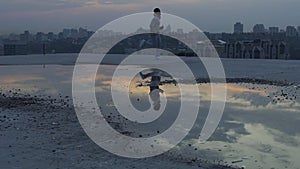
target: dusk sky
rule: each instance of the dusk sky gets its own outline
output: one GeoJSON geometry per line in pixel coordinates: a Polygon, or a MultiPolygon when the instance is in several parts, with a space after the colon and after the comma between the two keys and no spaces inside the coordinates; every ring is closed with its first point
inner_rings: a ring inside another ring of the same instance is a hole
{"type": "Polygon", "coordinates": [[[234,23],[238,21],[242,22],[245,26],[245,31],[250,31],[255,23],[264,23],[266,27],[273,26],[278,26],[284,29],[287,25],[300,26],[300,16],[299,12],[300,4],[300,0],[163,0],[106,0],[15,0],[0,0],[0,24],[1,22],[0,34],[5,34],[14,32],[18,33],[27,30],[34,32],[39,31],[48,32],[50,31],[57,32],[65,28],[72,28],[85,27],[91,30],[96,30],[105,24],[124,15],[140,12],[150,12],[155,7],[159,7],[165,12],[179,16],[188,20],[195,24],[201,29],[205,31],[216,32],[232,32],[234,23]]]}

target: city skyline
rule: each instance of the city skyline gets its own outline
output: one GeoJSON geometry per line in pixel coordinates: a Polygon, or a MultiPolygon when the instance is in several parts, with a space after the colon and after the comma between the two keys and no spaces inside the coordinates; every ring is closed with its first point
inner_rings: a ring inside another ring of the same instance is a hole
{"type": "MultiPolygon", "coordinates": [[[[232,26],[232,30],[229,32],[223,32],[225,31],[217,32],[211,32],[203,30],[204,32],[211,33],[265,33],[278,33],[283,32],[285,33],[291,31],[295,31],[296,35],[294,36],[300,35],[300,26],[294,25],[286,25],[282,28],[277,26],[271,26],[273,25],[268,26],[262,23],[260,23],[254,24],[252,28],[249,29],[251,30],[245,30],[244,25],[244,23],[242,22],[236,21],[232,26]]],[[[97,30],[93,30],[86,28],[88,27],[84,27],[78,26],[80,27],[70,27],[60,28],[60,30],[56,31],[49,31],[43,32],[45,31],[39,31],[23,30],[19,32],[10,32],[6,34],[0,34],[0,36],[8,36],[12,34],[18,35],[23,33],[25,32],[29,32],[32,34],[45,33],[43,34],[52,33],[57,34],[61,33],[66,30],[74,30],[74,29],[78,31],[78,30],[83,29],[87,31],[91,31],[94,32],[97,30]]],[[[167,25],[165,26],[166,28],[164,29],[171,29],[171,25],[167,25]]],[[[136,30],[143,29],[147,30],[147,28],[140,27],[140,28],[136,30]]],[[[173,30],[171,31],[175,32],[178,30],[173,30]]]]}
{"type": "Polygon", "coordinates": [[[284,29],[289,25],[299,26],[300,22],[297,15],[293,15],[298,11],[297,6],[300,6],[300,2],[295,0],[288,1],[272,0],[259,1],[257,0],[241,2],[237,0],[203,0],[199,1],[193,0],[188,0],[184,1],[178,0],[173,1],[167,0],[163,2],[155,0],[151,1],[123,0],[125,1],[115,0],[108,1],[98,0],[50,0],[37,1],[35,0],[27,0],[26,2],[18,0],[4,0],[0,2],[0,21],[2,26],[0,30],[0,34],[16,33],[20,33],[26,30],[33,32],[58,32],[63,28],[84,27],[90,30],[96,30],[107,23],[122,16],[138,12],[150,12],[156,6],[161,7],[163,12],[180,16],[194,23],[202,30],[210,32],[233,32],[233,24],[238,21],[244,24],[244,31],[250,32],[254,24],[263,23],[268,27],[275,26],[284,29]],[[267,3],[268,8],[264,7],[267,3]]]}
{"type": "MultiPolygon", "coordinates": [[[[221,57],[226,58],[276,59],[295,59],[299,60],[299,45],[300,30],[292,26],[286,26],[286,30],[281,30],[277,27],[271,27],[267,28],[262,24],[257,24],[253,26],[253,32],[244,32],[242,23],[238,22],[233,25],[234,29],[234,33],[215,33],[205,32],[206,36],[210,39],[212,43],[218,51],[221,57]]],[[[0,55],[18,55],[37,54],[74,53],[78,53],[84,44],[94,32],[83,28],[76,29],[72,28],[70,29],[63,29],[60,33],[56,34],[51,32],[47,33],[40,32],[33,34],[28,31],[18,35],[16,34],[12,34],[3,39],[2,46],[0,42],[0,55]]],[[[195,30],[184,31],[183,29],[173,29],[169,24],[163,32],[167,34],[170,33],[190,39],[194,36],[195,30]]],[[[108,29],[108,30],[97,31],[100,38],[104,41],[112,37],[119,37],[125,35],[126,33],[108,29]]],[[[147,33],[148,29],[138,28],[135,33],[147,33]]],[[[126,53],[127,50],[119,48],[113,52],[120,53],[126,53]]],[[[182,54],[179,50],[178,53],[185,56],[191,56],[194,54],[187,51],[182,54]]],[[[173,44],[177,49],[186,49],[183,47],[178,44],[173,44]]],[[[140,39],[129,44],[135,44],[143,39],[140,39]]],[[[203,43],[194,42],[190,41],[198,45],[203,43]]],[[[129,47],[129,51],[133,47],[129,47]]],[[[135,47],[139,45],[134,45],[135,47]]]]}

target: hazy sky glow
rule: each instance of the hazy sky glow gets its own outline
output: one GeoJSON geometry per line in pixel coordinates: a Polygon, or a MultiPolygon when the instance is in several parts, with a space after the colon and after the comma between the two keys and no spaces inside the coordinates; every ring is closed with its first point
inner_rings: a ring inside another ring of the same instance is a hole
{"type": "Polygon", "coordinates": [[[58,32],[64,28],[79,27],[86,27],[91,30],[95,30],[107,23],[122,16],[138,12],[150,12],[154,7],[158,6],[165,12],[183,17],[198,26],[202,30],[214,32],[232,32],[233,24],[237,21],[244,23],[246,31],[250,31],[255,23],[263,23],[267,26],[279,26],[281,29],[288,25],[300,26],[300,15],[299,10],[300,4],[300,0],[163,0],[96,0],[0,0],[0,24],[1,22],[0,34],[4,34],[14,32],[21,32],[28,29],[32,32],[41,31],[46,32],[51,31],[58,32]]]}

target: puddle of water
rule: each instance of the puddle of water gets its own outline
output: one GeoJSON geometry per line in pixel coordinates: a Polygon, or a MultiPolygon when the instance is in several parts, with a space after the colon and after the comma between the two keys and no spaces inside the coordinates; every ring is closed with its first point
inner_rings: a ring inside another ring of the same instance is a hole
{"type": "MultiPolygon", "coordinates": [[[[183,142],[175,148],[171,150],[171,153],[180,154],[188,158],[200,158],[212,161],[217,160],[231,165],[244,166],[247,168],[286,168],[293,169],[300,168],[300,162],[298,158],[300,155],[300,128],[298,127],[300,123],[300,90],[292,86],[285,86],[285,87],[266,85],[243,83],[236,83],[234,84],[227,84],[228,95],[227,96],[226,106],[222,120],[217,130],[208,142],[204,144],[198,143],[197,139],[205,120],[210,103],[210,88],[209,84],[198,84],[201,100],[199,115],[195,125],[191,132],[183,142]]],[[[4,93],[13,95],[15,92],[19,94],[29,94],[39,96],[49,96],[54,97],[71,96],[72,92],[72,80],[73,66],[63,66],[55,65],[47,66],[38,65],[34,66],[0,66],[0,91],[4,93]]],[[[180,93],[178,86],[174,84],[166,84],[161,87],[168,102],[165,112],[160,118],[153,123],[142,125],[126,122],[125,128],[137,136],[141,135],[138,130],[147,131],[148,137],[164,131],[170,126],[176,117],[180,103],[179,97],[180,93]]],[[[116,110],[109,96],[111,72],[115,66],[105,66],[105,71],[98,72],[96,79],[96,95],[100,106],[102,106],[104,112],[108,112],[105,116],[116,115],[116,110]]],[[[132,104],[139,110],[148,110],[151,106],[151,99],[149,96],[150,91],[146,81],[137,76],[132,81],[129,91],[132,104]]],[[[128,92],[126,88],[121,88],[119,92],[128,92]]],[[[120,120],[121,116],[115,116],[116,121],[120,120]]],[[[124,77],[124,83],[128,78],[124,77]]]]}

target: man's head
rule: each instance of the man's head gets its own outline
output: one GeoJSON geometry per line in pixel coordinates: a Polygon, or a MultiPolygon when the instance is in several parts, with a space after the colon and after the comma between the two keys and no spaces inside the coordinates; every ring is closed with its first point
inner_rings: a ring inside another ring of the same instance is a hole
{"type": "Polygon", "coordinates": [[[155,8],[153,11],[155,14],[160,15],[161,13],[160,9],[159,8],[155,8]]]}

